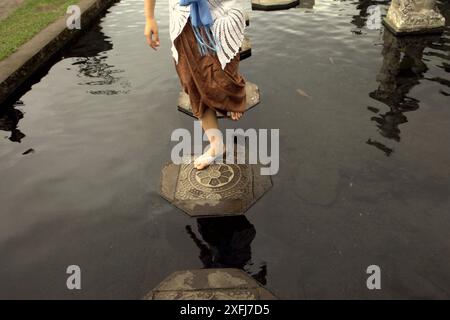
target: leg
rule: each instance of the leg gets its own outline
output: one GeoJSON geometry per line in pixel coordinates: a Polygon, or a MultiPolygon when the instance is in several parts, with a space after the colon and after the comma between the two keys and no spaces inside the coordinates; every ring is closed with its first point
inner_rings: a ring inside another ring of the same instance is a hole
{"type": "Polygon", "coordinates": [[[211,162],[211,157],[223,154],[224,148],[223,139],[218,127],[218,122],[216,114],[214,110],[210,108],[206,108],[200,120],[201,120],[202,127],[206,134],[210,143],[210,147],[203,155],[196,159],[194,163],[194,167],[199,170],[206,168],[211,162]]]}

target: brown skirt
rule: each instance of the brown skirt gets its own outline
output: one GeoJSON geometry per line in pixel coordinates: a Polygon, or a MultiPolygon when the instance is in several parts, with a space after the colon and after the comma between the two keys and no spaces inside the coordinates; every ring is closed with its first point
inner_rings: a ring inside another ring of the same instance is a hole
{"type": "Polygon", "coordinates": [[[201,55],[191,25],[190,20],[188,20],[181,34],[176,38],[174,43],[179,55],[178,64],[175,64],[183,89],[189,96],[193,113],[197,118],[201,118],[206,108],[210,108],[219,112],[226,116],[228,111],[239,112],[244,112],[246,103],[245,82],[244,78],[238,73],[239,61],[239,53],[226,65],[224,71],[216,55],[201,55]]]}

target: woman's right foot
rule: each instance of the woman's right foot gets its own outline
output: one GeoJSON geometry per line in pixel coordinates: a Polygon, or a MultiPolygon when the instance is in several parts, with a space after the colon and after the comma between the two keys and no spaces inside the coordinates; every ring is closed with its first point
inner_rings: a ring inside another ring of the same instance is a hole
{"type": "Polygon", "coordinates": [[[240,119],[242,117],[243,113],[241,112],[231,112],[230,115],[232,119],[236,121],[240,119]]]}

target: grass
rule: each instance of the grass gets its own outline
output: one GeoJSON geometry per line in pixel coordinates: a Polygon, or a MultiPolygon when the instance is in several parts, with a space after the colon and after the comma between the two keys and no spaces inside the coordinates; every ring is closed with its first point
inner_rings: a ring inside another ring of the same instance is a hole
{"type": "Polygon", "coordinates": [[[77,0],[26,0],[24,3],[4,19],[0,21],[0,61],[4,59],[13,53],[23,44],[51,23],[55,21],[60,17],[65,15],[68,6],[72,4],[76,4],[77,0]]]}

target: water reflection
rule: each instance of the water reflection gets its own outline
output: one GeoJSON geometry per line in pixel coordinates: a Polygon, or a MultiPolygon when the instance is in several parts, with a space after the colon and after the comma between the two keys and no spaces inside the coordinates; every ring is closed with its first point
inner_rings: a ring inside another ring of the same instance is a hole
{"type": "Polygon", "coordinates": [[[124,70],[115,68],[107,62],[108,57],[107,52],[114,47],[109,37],[105,36],[98,25],[89,31],[77,42],[75,46],[70,48],[64,55],[65,58],[73,58],[75,62],[71,65],[78,67],[78,77],[85,79],[79,83],[79,85],[96,86],[108,86],[119,85],[119,89],[114,88],[110,89],[88,90],[89,93],[94,94],[112,95],[124,93],[128,93],[130,85],[129,81],[116,75],[125,72],[124,70]]]}
{"type": "MultiPolygon", "coordinates": [[[[414,86],[418,85],[423,78],[428,69],[423,59],[424,49],[428,47],[439,39],[441,35],[409,36],[396,37],[386,29],[383,36],[383,63],[377,78],[379,85],[377,89],[369,94],[370,97],[385,104],[389,107],[389,111],[381,114],[379,109],[372,107],[368,107],[368,110],[376,114],[370,119],[375,122],[380,134],[384,137],[388,139],[400,142],[401,138],[401,133],[400,126],[408,121],[405,113],[413,111],[418,109],[420,101],[408,95],[414,86]]],[[[394,150],[388,147],[375,139],[369,139],[366,143],[383,151],[389,157],[394,150]]]]}
{"type": "Polygon", "coordinates": [[[26,135],[18,129],[18,124],[20,120],[24,117],[24,113],[20,110],[16,108],[24,105],[19,99],[15,104],[11,105],[7,105],[3,108],[0,108],[0,130],[6,131],[11,133],[8,139],[11,141],[20,143],[21,141],[26,135]]]}
{"type": "MultiPolygon", "coordinates": [[[[352,3],[356,5],[356,10],[359,10],[359,14],[352,16],[351,23],[355,25],[358,29],[362,29],[366,26],[367,22],[371,15],[369,8],[373,6],[379,6],[382,14],[386,14],[385,13],[387,9],[386,9],[390,2],[390,0],[384,0],[379,1],[369,0],[360,0],[352,3]]],[[[358,32],[353,31],[357,34],[358,32]]]]}
{"type": "Polygon", "coordinates": [[[315,0],[302,0],[304,1],[300,1],[300,3],[298,7],[300,8],[304,8],[311,9],[313,8],[315,4],[315,0]]]}
{"type": "Polygon", "coordinates": [[[265,263],[261,264],[254,272],[253,269],[254,265],[252,261],[251,244],[256,234],[255,228],[248,220],[245,216],[234,216],[230,217],[210,218],[201,218],[197,219],[198,230],[203,240],[199,239],[196,234],[189,225],[185,227],[189,235],[200,250],[199,257],[205,268],[235,268],[242,269],[248,273],[256,280],[265,286],[266,282],[267,268],[265,263]]]}

